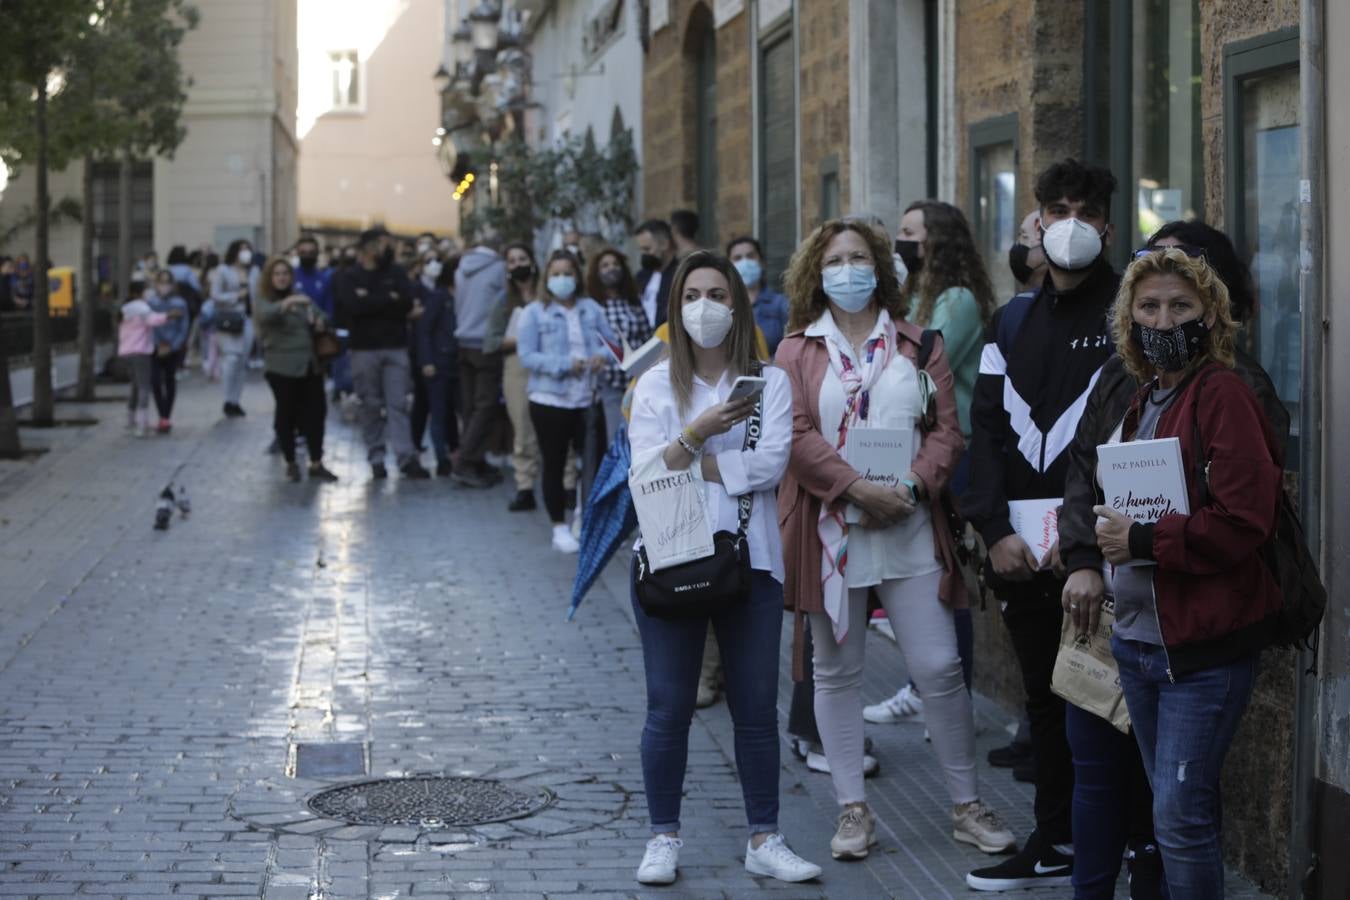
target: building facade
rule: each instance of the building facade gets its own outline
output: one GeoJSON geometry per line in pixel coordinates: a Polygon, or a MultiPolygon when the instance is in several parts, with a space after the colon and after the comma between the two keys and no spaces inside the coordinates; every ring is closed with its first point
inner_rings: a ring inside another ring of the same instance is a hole
{"type": "Polygon", "coordinates": [[[448,173],[442,171],[433,143],[440,113],[433,77],[442,60],[447,18],[444,0],[299,0],[298,204],[302,229],[330,233],[354,233],[379,221],[395,232],[413,234],[425,231],[446,235],[458,233],[458,214],[448,173]]]}
{"type": "MultiPolygon", "coordinates": [[[[1322,468],[1342,443],[1350,399],[1335,396],[1342,359],[1334,351],[1335,320],[1350,280],[1339,261],[1328,262],[1327,330],[1308,320],[1307,256],[1299,235],[1310,212],[1302,169],[1306,138],[1301,97],[1322,74],[1300,50],[1300,7],[1326,7],[1330,19],[1326,47],[1345,35],[1348,17],[1340,5],[1312,0],[1081,0],[912,0],[648,0],[643,75],[644,211],[661,217],[677,206],[698,209],[711,247],[747,231],[765,241],[769,277],[779,277],[800,239],[823,218],[861,212],[879,215],[893,230],[906,204],[928,196],[952,202],[966,211],[997,292],[1008,298],[1015,291],[1006,256],[1022,217],[1035,208],[1034,179],[1050,162],[1072,156],[1111,167],[1120,183],[1112,212],[1116,238],[1108,252],[1118,269],[1164,221],[1199,218],[1228,232],[1252,273],[1258,308],[1244,340],[1272,377],[1293,421],[1285,483],[1299,497],[1321,550],[1331,598],[1320,655],[1321,680],[1301,674],[1312,658],[1285,650],[1265,653],[1259,685],[1225,769],[1225,849],[1231,861],[1270,892],[1288,897],[1315,853],[1326,897],[1347,897],[1346,855],[1318,844],[1342,839],[1350,816],[1350,615],[1337,587],[1347,564],[1345,540],[1350,524],[1322,468]],[[1331,372],[1308,368],[1324,343],[1331,372]]],[[[995,605],[991,603],[977,618],[977,680],[981,689],[1013,706],[1020,702],[1020,678],[995,605]]],[[[1333,152],[1328,201],[1350,215],[1350,196],[1333,152]]],[[[1336,110],[1333,54],[1327,54],[1327,110],[1336,110]]],[[[1329,209],[1329,248],[1337,209],[1329,209]]]]}

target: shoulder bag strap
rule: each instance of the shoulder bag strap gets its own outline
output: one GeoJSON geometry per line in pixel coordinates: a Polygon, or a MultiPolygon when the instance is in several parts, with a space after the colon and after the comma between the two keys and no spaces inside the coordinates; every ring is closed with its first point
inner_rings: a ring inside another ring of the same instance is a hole
{"type": "MultiPolygon", "coordinates": [[[[745,451],[753,451],[757,445],[762,427],[763,392],[761,392],[755,406],[753,413],[747,421],[743,447],[745,451]]],[[[753,503],[753,492],[748,492],[738,497],[738,536],[744,539],[748,532],[753,503]]],[[[762,374],[762,367],[756,364],[753,368],[756,375],[762,374]]]]}

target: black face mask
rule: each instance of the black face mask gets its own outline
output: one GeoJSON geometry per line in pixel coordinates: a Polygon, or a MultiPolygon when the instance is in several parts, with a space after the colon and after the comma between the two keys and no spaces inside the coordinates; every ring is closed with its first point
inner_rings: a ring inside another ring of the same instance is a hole
{"type": "Polygon", "coordinates": [[[901,258],[912,275],[922,270],[923,260],[919,255],[920,242],[912,240],[895,240],[895,251],[901,258]]]}
{"type": "Polygon", "coordinates": [[[534,268],[529,265],[521,265],[510,269],[508,274],[513,281],[520,282],[526,282],[532,279],[534,275],[534,268]]]}
{"type": "Polygon", "coordinates": [[[1146,360],[1158,370],[1169,373],[1180,372],[1205,353],[1209,346],[1210,330],[1202,319],[1197,318],[1168,330],[1160,330],[1134,322],[1131,327],[1131,339],[1141,350],[1146,360]]]}
{"type": "Polygon", "coordinates": [[[1008,257],[1009,267],[1016,281],[1024,285],[1029,283],[1034,274],[1034,270],[1028,263],[1028,258],[1031,248],[1019,243],[1015,243],[1009,248],[1008,257]]]}
{"type": "Polygon", "coordinates": [[[640,268],[644,270],[653,271],[659,271],[662,267],[661,261],[657,256],[647,253],[643,253],[640,257],[640,268]]]}
{"type": "Polygon", "coordinates": [[[301,268],[307,271],[311,271],[315,269],[318,260],[317,256],[307,255],[301,255],[299,258],[301,268]]]}
{"type": "Polygon", "coordinates": [[[620,286],[623,280],[624,274],[622,269],[614,268],[600,272],[600,279],[603,285],[609,288],[616,288],[620,286]]]}

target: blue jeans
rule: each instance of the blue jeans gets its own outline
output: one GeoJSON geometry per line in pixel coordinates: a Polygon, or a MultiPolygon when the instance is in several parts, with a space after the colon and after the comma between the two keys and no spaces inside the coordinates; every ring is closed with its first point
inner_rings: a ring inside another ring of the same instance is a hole
{"type": "Polygon", "coordinates": [[[426,381],[429,409],[429,419],[431,443],[438,464],[449,464],[451,453],[458,449],[459,439],[455,408],[458,398],[458,387],[457,372],[453,365],[437,361],[436,374],[426,381]]]}
{"type": "Polygon", "coordinates": [[[1071,823],[1074,849],[1072,880],[1075,900],[1109,900],[1113,897],[1127,841],[1154,842],[1151,824],[1151,794],[1136,740],[1130,734],[1122,733],[1105,720],[1066,702],[1066,734],[1073,757],[1074,779],[1071,823]]]}
{"type": "MultiPolygon", "coordinates": [[[[777,696],[780,635],[783,615],[782,586],[767,573],[755,570],[748,600],[711,617],[723,662],[728,707],[734,723],[734,748],[750,833],[777,832],[779,805],[779,743],[777,733],[777,696]]],[[[649,617],[643,612],[633,591],[632,602],[642,642],[647,689],[647,713],[641,740],[642,766],[652,834],[679,832],[682,794],[688,754],[688,734],[693,714],[709,618],[667,619],[649,617]]]]}
{"type": "Polygon", "coordinates": [[[1122,687],[1146,770],[1154,792],[1154,824],[1171,896],[1199,900],[1224,897],[1224,872],[1220,839],[1220,777],[1222,764],[1252,693],[1259,658],[1255,656],[1185,675],[1172,684],[1168,679],[1166,655],[1162,647],[1113,638],[1112,649],[1118,663],[1122,687]]]}
{"type": "Polygon", "coordinates": [[[344,348],[341,354],[331,361],[330,373],[333,383],[334,391],[340,394],[348,394],[354,392],[350,352],[344,348]]]}

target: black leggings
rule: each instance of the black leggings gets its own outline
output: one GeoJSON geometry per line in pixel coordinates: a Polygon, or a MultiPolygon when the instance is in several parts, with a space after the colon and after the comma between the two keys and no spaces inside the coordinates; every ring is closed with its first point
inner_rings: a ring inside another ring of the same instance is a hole
{"type": "MultiPolygon", "coordinates": [[[[571,507],[564,486],[564,471],[570,446],[584,466],[595,464],[584,459],[587,409],[567,409],[529,402],[530,417],[538,440],[541,460],[541,484],[545,507],[552,522],[556,524],[564,522],[566,509],[571,507]]],[[[596,458],[605,451],[605,425],[602,407],[597,404],[594,408],[594,439],[596,443],[596,458]]]]}
{"type": "Polygon", "coordinates": [[[176,373],[181,361],[178,351],[165,355],[153,355],[151,361],[151,387],[159,417],[164,420],[171,419],[176,397],[176,373]]]}
{"type": "Polygon", "coordinates": [[[295,436],[297,431],[305,437],[308,458],[311,463],[321,462],[323,455],[323,444],[326,414],[326,401],[323,378],[320,374],[312,373],[299,377],[291,377],[268,372],[264,375],[275,397],[274,431],[284,459],[289,463],[295,461],[295,436]]]}

